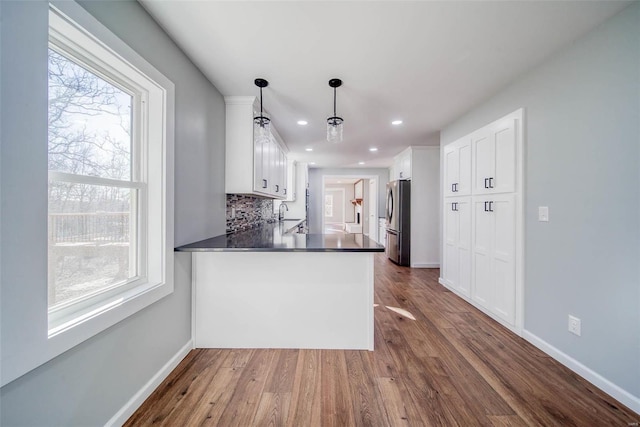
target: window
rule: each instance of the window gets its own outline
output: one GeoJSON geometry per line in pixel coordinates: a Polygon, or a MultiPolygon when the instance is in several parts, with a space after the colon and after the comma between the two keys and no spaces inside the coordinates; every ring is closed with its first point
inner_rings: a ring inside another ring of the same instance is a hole
{"type": "Polygon", "coordinates": [[[333,217],[333,195],[325,195],[325,217],[333,217]]]}
{"type": "Polygon", "coordinates": [[[172,231],[167,216],[167,124],[168,100],[167,85],[171,91],[173,85],[154,69],[162,83],[149,76],[52,6],[50,14],[48,65],[48,167],[49,171],[48,212],[48,301],[49,337],[54,336],[153,289],[165,286],[162,295],[172,291],[172,277],[168,277],[168,264],[172,264],[172,231]]]}

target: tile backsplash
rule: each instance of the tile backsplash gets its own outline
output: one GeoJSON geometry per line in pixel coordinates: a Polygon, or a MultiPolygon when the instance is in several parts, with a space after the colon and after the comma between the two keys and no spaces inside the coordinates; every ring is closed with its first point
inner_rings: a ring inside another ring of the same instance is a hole
{"type": "Polygon", "coordinates": [[[246,195],[232,194],[226,194],[226,232],[229,233],[248,229],[262,225],[262,224],[275,221],[275,216],[273,210],[273,200],[269,199],[246,195]]]}

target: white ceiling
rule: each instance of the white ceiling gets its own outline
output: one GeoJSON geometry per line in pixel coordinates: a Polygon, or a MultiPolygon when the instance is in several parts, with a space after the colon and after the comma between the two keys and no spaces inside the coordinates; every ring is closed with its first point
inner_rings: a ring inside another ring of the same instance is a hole
{"type": "Polygon", "coordinates": [[[629,4],[620,1],[220,1],[142,0],[143,5],[210,80],[223,95],[259,95],[253,81],[258,77],[267,79],[270,84],[264,91],[264,103],[276,127],[290,149],[290,156],[300,161],[315,162],[315,167],[370,167],[389,166],[392,157],[409,145],[437,145],[441,129],[523,73],[629,4]],[[338,89],[337,113],[345,119],[343,143],[326,143],[326,118],[332,114],[333,93],[327,82],[332,78],[340,78],[345,83],[338,89]],[[402,126],[391,126],[393,119],[403,119],[402,126]],[[296,124],[301,118],[310,123],[304,127],[296,124]],[[369,147],[378,147],[378,152],[370,152],[369,147]]]}

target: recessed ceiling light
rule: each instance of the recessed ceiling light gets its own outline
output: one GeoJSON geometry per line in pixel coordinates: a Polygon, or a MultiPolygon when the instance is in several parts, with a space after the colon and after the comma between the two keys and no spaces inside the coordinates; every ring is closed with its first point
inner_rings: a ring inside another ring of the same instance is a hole
{"type": "Polygon", "coordinates": [[[340,184],[343,182],[339,180],[336,182],[340,184]]]}
{"type": "Polygon", "coordinates": [[[401,120],[395,120],[391,122],[393,126],[394,125],[399,125],[403,123],[403,121],[401,120]]]}
{"type": "Polygon", "coordinates": [[[313,148],[306,148],[305,151],[309,152],[313,151],[313,148]]]}
{"type": "Polygon", "coordinates": [[[378,151],[378,148],[374,147],[370,148],[369,149],[370,152],[374,152],[378,151]]]}
{"type": "Polygon", "coordinates": [[[303,126],[308,124],[309,123],[305,120],[300,120],[296,122],[298,123],[296,124],[303,126]]]}
{"type": "Polygon", "coordinates": [[[359,165],[363,165],[366,163],[363,161],[358,162],[359,165]]]}
{"type": "Polygon", "coordinates": [[[308,163],[311,165],[315,165],[317,163],[313,162],[308,163]]]}

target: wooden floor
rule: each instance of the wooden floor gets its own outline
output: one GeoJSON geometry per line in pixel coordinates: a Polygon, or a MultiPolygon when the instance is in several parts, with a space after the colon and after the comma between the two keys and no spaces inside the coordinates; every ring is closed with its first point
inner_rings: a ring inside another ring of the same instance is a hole
{"type": "Polygon", "coordinates": [[[158,424],[173,426],[209,425],[218,426],[438,426],[625,426],[640,421],[640,416],[605,394],[531,345],[507,330],[438,284],[438,269],[411,269],[395,266],[381,255],[376,255],[375,307],[375,351],[299,350],[193,350],[127,422],[127,426],[158,424]],[[385,306],[406,309],[416,320],[389,310],[385,306]]]}

